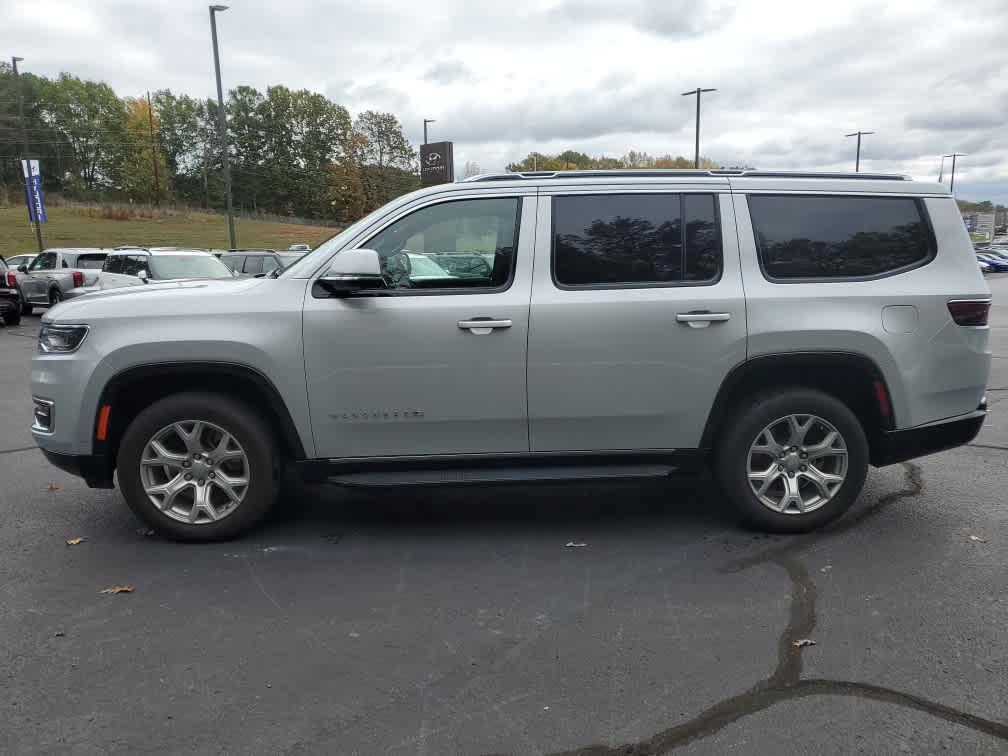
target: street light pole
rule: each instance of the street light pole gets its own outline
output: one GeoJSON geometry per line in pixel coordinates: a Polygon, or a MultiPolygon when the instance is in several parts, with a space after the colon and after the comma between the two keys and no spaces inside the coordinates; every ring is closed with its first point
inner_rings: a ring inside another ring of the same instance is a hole
{"type": "Polygon", "coordinates": [[[943,181],[943,177],[944,161],[945,157],[943,156],[942,155],[940,166],[940,170],[938,179],[938,183],[942,183],[943,181]]]}
{"type": "MultiPolygon", "coordinates": [[[[22,161],[28,161],[29,155],[28,134],[23,109],[23,98],[18,67],[18,62],[23,61],[23,57],[12,56],[11,60],[17,93],[18,118],[22,133],[23,148],[22,153],[22,161]]],[[[36,239],[39,254],[43,253],[43,243],[41,233],[41,226],[37,218],[32,224],[36,239]]],[[[26,192],[26,198],[30,202],[31,193],[29,183],[32,179],[30,169],[27,176],[24,175],[24,170],[19,162],[18,169],[22,171],[22,178],[26,192]]],[[[30,214],[34,217],[34,211],[30,214]]]]}
{"type": "Polygon", "coordinates": [[[428,131],[427,127],[429,123],[433,123],[436,122],[436,119],[423,119],[423,143],[426,144],[428,143],[428,131]]]}
{"type": "Polygon", "coordinates": [[[943,156],[943,159],[948,157],[952,157],[952,164],[950,182],[950,193],[954,195],[954,181],[956,161],[957,157],[964,156],[966,155],[963,153],[951,153],[951,154],[943,156]]]}
{"type": "Polygon", "coordinates": [[[700,165],[699,147],[700,125],[700,101],[702,93],[717,91],[717,88],[700,88],[682,93],[682,96],[696,96],[696,115],[695,138],[695,156],[694,167],[699,169],[700,165]]]}
{"type": "Polygon", "coordinates": [[[872,131],[860,131],[859,131],[844,135],[846,137],[857,136],[856,168],[856,172],[859,172],[861,142],[861,136],[876,133],[872,131]]]}
{"type": "Polygon", "coordinates": [[[215,13],[227,10],[229,6],[221,5],[210,5],[209,9],[218,102],[218,133],[221,146],[225,187],[225,196],[230,248],[237,248],[233,206],[226,118],[222,87],[215,13]]]}

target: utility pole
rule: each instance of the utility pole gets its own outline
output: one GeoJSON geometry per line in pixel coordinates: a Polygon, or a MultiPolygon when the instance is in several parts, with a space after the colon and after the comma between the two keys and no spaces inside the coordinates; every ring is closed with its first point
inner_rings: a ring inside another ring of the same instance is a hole
{"type": "Polygon", "coordinates": [[[859,171],[861,144],[861,137],[864,135],[874,134],[876,132],[870,131],[860,131],[859,131],[844,135],[846,137],[857,136],[856,168],[856,172],[860,172],[859,171]]]}
{"type": "MultiPolygon", "coordinates": [[[[12,56],[12,66],[17,94],[18,117],[22,133],[22,140],[23,146],[21,160],[19,164],[26,193],[26,199],[30,201],[31,190],[29,184],[31,180],[30,169],[25,176],[24,161],[29,161],[28,134],[23,109],[23,98],[18,67],[18,62],[23,61],[23,57],[12,56]]],[[[30,215],[33,219],[33,225],[39,254],[43,253],[43,245],[41,233],[41,224],[35,216],[34,211],[30,210],[30,215]]]]}
{"type": "Polygon", "coordinates": [[[943,183],[943,173],[945,156],[942,156],[940,166],[940,170],[938,179],[938,183],[943,183]]]}
{"type": "Polygon", "coordinates": [[[952,163],[950,183],[950,193],[954,194],[954,181],[956,161],[957,157],[964,156],[966,155],[963,153],[951,153],[951,154],[943,156],[943,158],[952,157],[952,163]]]}
{"type": "Polygon", "coordinates": [[[225,197],[229,236],[229,244],[231,249],[237,248],[233,205],[226,117],[222,87],[215,13],[227,10],[229,6],[212,4],[209,8],[218,101],[218,130],[222,156],[225,187],[225,197]]]}
{"type": "Polygon", "coordinates": [[[436,119],[423,119],[423,144],[428,144],[428,131],[427,127],[429,123],[432,123],[436,122],[436,119]]]}
{"type": "Polygon", "coordinates": [[[154,183],[154,204],[160,206],[160,197],[159,174],[157,159],[155,135],[154,134],[152,105],[149,90],[147,92],[149,124],[151,143],[152,159],[154,183]]]}
{"type": "Polygon", "coordinates": [[[700,153],[699,149],[700,135],[700,102],[702,93],[717,91],[717,88],[698,88],[694,90],[682,93],[682,96],[696,96],[696,115],[695,138],[695,156],[694,167],[698,169],[700,166],[700,153]]]}

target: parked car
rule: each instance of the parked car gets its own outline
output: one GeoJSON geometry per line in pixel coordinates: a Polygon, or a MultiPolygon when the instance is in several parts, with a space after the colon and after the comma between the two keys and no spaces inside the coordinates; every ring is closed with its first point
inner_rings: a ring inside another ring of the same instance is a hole
{"type": "Polygon", "coordinates": [[[30,314],[34,306],[51,307],[63,300],[67,292],[73,289],[91,285],[95,282],[107,254],[107,250],[95,248],[58,248],[42,251],[28,266],[22,265],[19,269],[18,281],[23,301],[23,314],[30,314]]]}
{"type": "Polygon", "coordinates": [[[658,170],[485,175],[404,195],[343,231],[272,280],[205,281],[145,287],[67,302],[44,316],[30,378],[35,407],[34,440],[52,463],[97,487],[119,486],[132,511],[166,537],[197,541],[234,537],[261,521],[276,499],[280,475],[292,466],[307,480],[369,485],[662,478],[710,467],[720,491],[748,521],[769,531],[798,532],[820,527],[846,511],[862,490],[869,465],[882,466],[968,443],[984,423],[991,358],[987,320],[991,300],[955,201],[942,186],[889,175],[658,170]],[[464,277],[417,268],[427,256],[484,252],[489,238],[495,251],[488,276],[464,277]]]}
{"type": "Polygon", "coordinates": [[[0,319],[8,326],[18,325],[21,319],[22,301],[15,273],[1,257],[0,259],[0,319]]]}
{"type": "Polygon", "coordinates": [[[15,271],[22,266],[29,266],[33,260],[38,256],[34,253],[23,253],[8,257],[6,260],[7,266],[15,271]]]}
{"type": "Polygon", "coordinates": [[[1008,261],[1005,260],[995,255],[986,253],[977,253],[976,256],[977,260],[985,263],[990,266],[993,271],[998,272],[1008,271],[1008,261]]]}
{"type": "Polygon", "coordinates": [[[66,299],[74,299],[93,292],[132,286],[141,286],[147,283],[207,279],[235,279],[233,272],[206,250],[168,247],[123,247],[110,251],[94,285],[73,290],[66,294],[66,299]]]}
{"type": "Polygon", "coordinates": [[[240,277],[253,277],[270,275],[287,267],[302,257],[304,253],[279,252],[267,249],[247,249],[243,250],[232,250],[220,255],[220,260],[240,277]]]}
{"type": "Polygon", "coordinates": [[[297,244],[292,244],[288,247],[288,251],[306,253],[311,251],[310,245],[302,243],[295,243],[297,244]]]}
{"type": "Polygon", "coordinates": [[[992,271],[992,269],[990,265],[978,259],[977,262],[978,266],[982,273],[988,273],[992,271]]]}

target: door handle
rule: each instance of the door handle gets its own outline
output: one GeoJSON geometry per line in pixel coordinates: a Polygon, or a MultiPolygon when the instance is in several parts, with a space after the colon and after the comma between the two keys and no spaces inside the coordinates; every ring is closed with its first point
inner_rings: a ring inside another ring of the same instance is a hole
{"type": "Polygon", "coordinates": [[[467,329],[472,333],[478,335],[486,335],[490,333],[495,329],[502,329],[511,328],[513,324],[511,319],[472,318],[474,319],[458,321],[458,327],[461,329],[467,329]]]}
{"type": "Polygon", "coordinates": [[[706,311],[691,311],[693,312],[679,313],[676,316],[677,322],[685,324],[692,328],[706,328],[713,322],[722,322],[730,320],[732,314],[727,312],[717,313],[706,311]]]}

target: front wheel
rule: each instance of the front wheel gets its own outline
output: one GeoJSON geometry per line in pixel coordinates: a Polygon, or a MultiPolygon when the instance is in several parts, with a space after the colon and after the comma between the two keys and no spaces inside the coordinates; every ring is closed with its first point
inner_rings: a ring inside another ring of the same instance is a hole
{"type": "Polygon", "coordinates": [[[136,515],[158,532],[179,541],[212,541],[230,539],[251,529],[268,513],[278,493],[274,465],[275,450],[267,424],[248,406],[217,394],[187,393],[167,397],[146,408],[130,424],[123,437],[117,457],[118,482],[127,503],[136,515]]]}
{"type": "Polygon", "coordinates": [[[762,395],[746,406],[719,443],[717,469],[720,484],[745,519],[758,528],[773,532],[806,532],[820,527],[842,515],[855,501],[866,481],[868,462],[868,445],[861,423],[846,405],[831,395],[808,389],[793,389],[762,395]]]}
{"type": "Polygon", "coordinates": [[[16,326],[20,324],[21,318],[21,313],[19,309],[15,308],[16,309],[9,310],[3,314],[3,320],[6,326],[16,326]]]}

